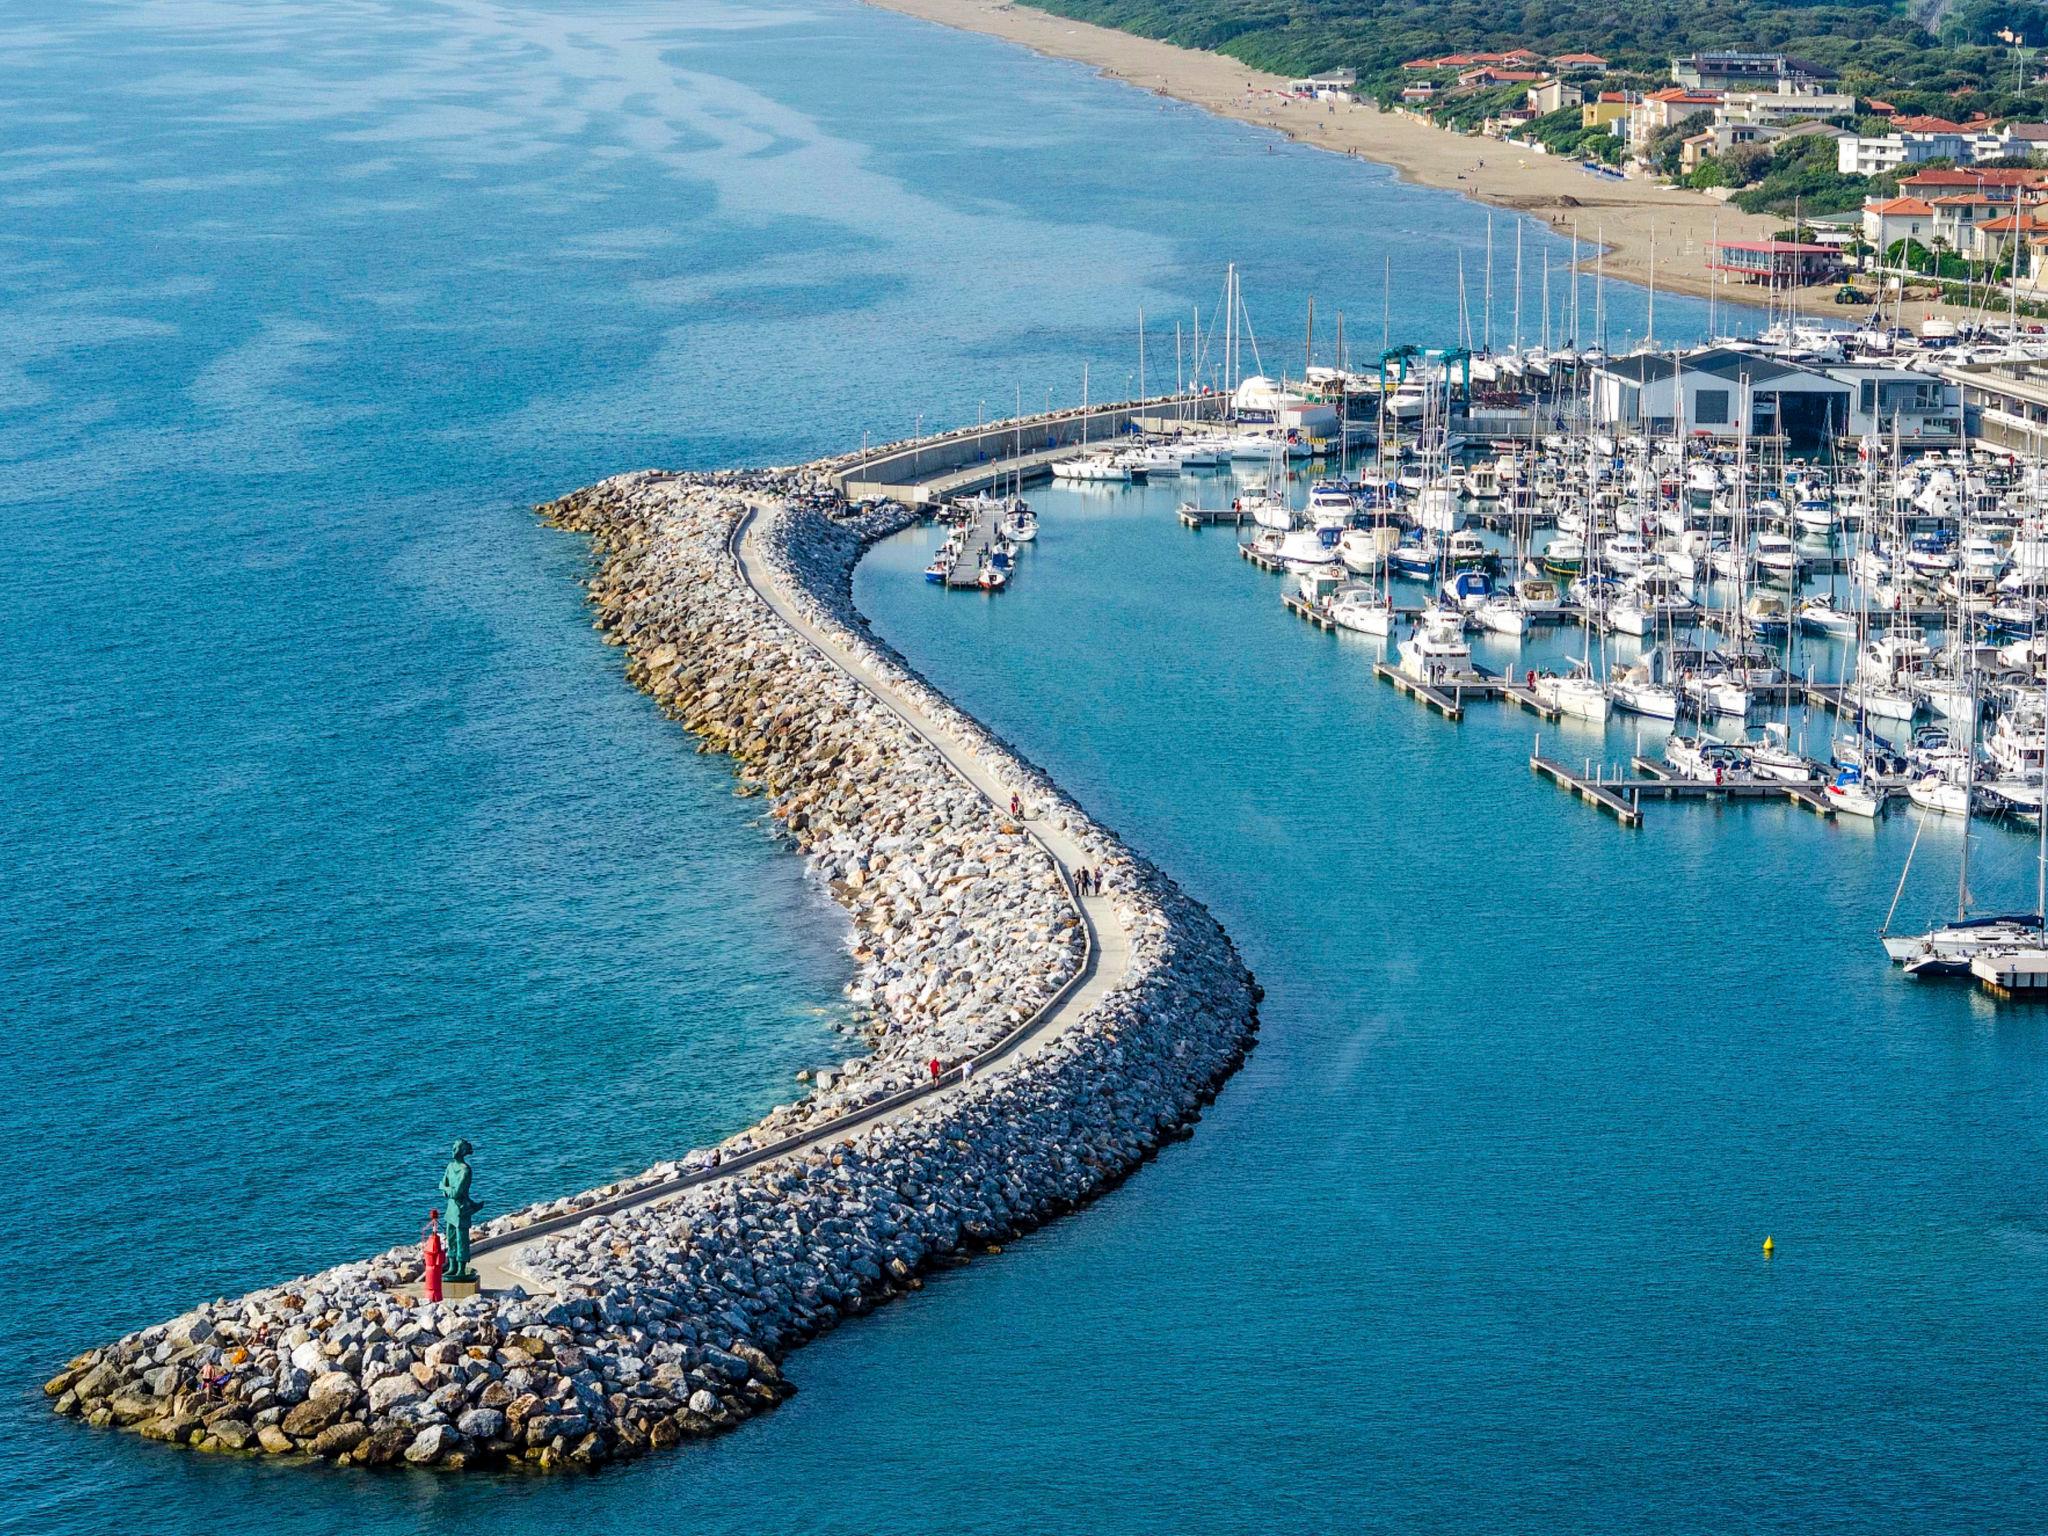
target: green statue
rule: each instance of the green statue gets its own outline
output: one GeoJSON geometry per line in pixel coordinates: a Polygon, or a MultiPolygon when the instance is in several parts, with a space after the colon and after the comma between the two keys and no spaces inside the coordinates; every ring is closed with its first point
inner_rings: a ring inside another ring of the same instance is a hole
{"type": "Polygon", "coordinates": [[[452,1158],[444,1171],[440,1187],[444,1202],[447,1257],[444,1277],[450,1282],[469,1282],[477,1279],[470,1267],[470,1223],[479,1206],[471,1196],[472,1172],[466,1160],[474,1149],[466,1139],[458,1139],[453,1145],[452,1158]]]}

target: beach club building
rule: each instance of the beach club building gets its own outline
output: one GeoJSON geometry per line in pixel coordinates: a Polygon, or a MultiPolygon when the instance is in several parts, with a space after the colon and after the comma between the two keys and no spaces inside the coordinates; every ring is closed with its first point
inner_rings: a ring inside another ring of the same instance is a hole
{"type": "Polygon", "coordinates": [[[1839,279],[1844,272],[1840,250],[1820,243],[1766,240],[1762,241],[1723,241],[1713,244],[1708,269],[1726,273],[1749,282],[1778,286],[1820,283],[1839,279]]]}
{"type": "Polygon", "coordinates": [[[1640,353],[1612,360],[1593,371],[1591,392],[1594,421],[1608,431],[1670,434],[1682,423],[1688,436],[1730,441],[1741,435],[1743,404],[1748,401],[1750,435],[1759,439],[1782,435],[1793,448],[1809,448],[1834,439],[1891,433],[1895,419],[1902,443],[1923,446],[1952,446],[1962,442],[1962,397],[1954,384],[1920,373],[1876,364],[1808,365],[1791,363],[1736,347],[1712,347],[1683,355],[1640,353]]]}

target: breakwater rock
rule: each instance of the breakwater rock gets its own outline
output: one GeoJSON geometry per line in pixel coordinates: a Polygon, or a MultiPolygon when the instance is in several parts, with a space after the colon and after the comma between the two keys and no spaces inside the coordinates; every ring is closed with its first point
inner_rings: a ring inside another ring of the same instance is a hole
{"type": "Polygon", "coordinates": [[[850,602],[851,571],[862,550],[910,515],[848,509],[813,471],[691,476],[640,474],[612,479],[541,509],[556,524],[591,536],[600,562],[590,589],[601,629],[625,650],[627,675],[712,750],[722,751],[850,915],[866,1053],[815,1075],[806,1094],[740,1135],[594,1191],[505,1215],[477,1229],[483,1294],[431,1304],[416,1300],[418,1253],[404,1247],[189,1312],[80,1355],[45,1385],[57,1413],[206,1451],[283,1453],[368,1465],[589,1465],[729,1428],[787,1396],[786,1356],[814,1334],[920,1284],[919,1273],[992,1246],[1100,1193],[1189,1124],[1251,1043],[1258,989],[1212,918],[870,635],[850,602]],[[1069,876],[1080,864],[1101,871],[1102,895],[1079,897],[1069,876]]]}

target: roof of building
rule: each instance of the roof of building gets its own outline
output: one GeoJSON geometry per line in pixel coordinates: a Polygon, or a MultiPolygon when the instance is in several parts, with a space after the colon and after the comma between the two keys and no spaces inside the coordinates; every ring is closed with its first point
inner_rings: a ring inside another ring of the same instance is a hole
{"type": "Polygon", "coordinates": [[[1760,241],[1715,241],[1716,248],[1725,251],[1734,250],[1778,254],[1831,253],[1831,248],[1814,244],[1772,239],[1760,241]]]}
{"type": "Polygon", "coordinates": [[[2008,187],[2031,186],[2048,183],[2048,168],[1996,167],[1937,169],[1919,171],[1900,179],[1900,187],[1927,188],[1943,186],[1954,187],[2008,187]]]}
{"type": "Polygon", "coordinates": [[[1675,86],[1644,94],[1643,100],[1682,104],[1719,105],[1724,101],[1723,93],[1717,91],[1695,90],[1675,86]]]}
{"type": "Polygon", "coordinates": [[[1556,65],[1583,65],[1603,67],[1609,62],[1606,58],[1590,53],[1568,53],[1550,57],[1550,62],[1556,65]]]}
{"type": "Polygon", "coordinates": [[[2008,136],[2032,143],[2048,142],[2048,123],[2030,123],[2008,122],[2000,131],[2008,136]]]}
{"type": "Polygon", "coordinates": [[[1866,203],[1865,210],[1885,217],[1906,216],[1931,216],[1934,210],[1931,204],[1925,200],[1908,197],[1898,197],[1887,201],[1866,203]]]}
{"type": "Polygon", "coordinates": [[[1601,374],[1640,385],[1668,380],[1677,372],[1701,373],[1732,382],[1745,381],[1754,386],[1794,377],[1825,378],[1819,371],[1738,348],[1714,347],[1687,355],[1676,362],[1669,354],[1641,353],[1611,360],[1600,367],[1601,374]]]}
{"type": "Polygon", "coordinates": [[[2048,232],[2048,215],[2037,212],[2015,212],[1976,225],[1979,231],[1985,233],[2011,233],[2017,231],[2035,233],[2048,232]]]}
{"type": "Polygon", "coordinates": [[[1918,133],[1949,134],[1974,133],[1988,128],[1990,120],[1977,116],[1964,123],[1929,115],[1912,116],[1893,116],[1890,126],[1894,131],[1918,133]]]}

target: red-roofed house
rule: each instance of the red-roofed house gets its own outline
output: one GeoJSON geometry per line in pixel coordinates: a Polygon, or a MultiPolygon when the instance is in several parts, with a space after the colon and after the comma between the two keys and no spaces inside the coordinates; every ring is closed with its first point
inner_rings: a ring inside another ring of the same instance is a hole
{"type": "Polygon", "coordinates": [[[2048,187],[2048,168],[2022,167],[1987,167],[1975,168],[1954,167],[1915,171],[1900,180],[1901,192],[1924,196],[1937,195],[1949,189],[2009,189],[2025,187],[2048,187]]]}
{"type": "Polygon", "coordinates": [[[1549,61],[1554,68],[1566,73],[1594,72],[1607,69],[1608,59],[1589,53],[1569,53],[1552,57],[1549,61]]]}
{"type": "Polygon", "coordinates": [[[1627,133],[1631,148],[1640,150],[1657,133],[1700,112],[1713,112],[1722,106],[1724,98],[1721,92],[1690,90],[1680,87],[1669,88],[1646,94],[1629,108],[1627,133]]]}
{"type": "Polygon", "coordinates": [[[1910,238],[1925,246],[1932,237],[1934,209],[1926,199],[1902,196],[1890,199],[1866,201],[1862,213],[1864,240],[1881,252],[1888,251],[1892,245],[1910,238]]]}
{"type": "Polygon", "coordinates": [[[1546,78],[1538,71],[1504,69],[1490,64],[1465,71],[1458,76],[1459,86],[1475,89],[1485,89],[1508,84],[1527,84],[1546,78]]]}

